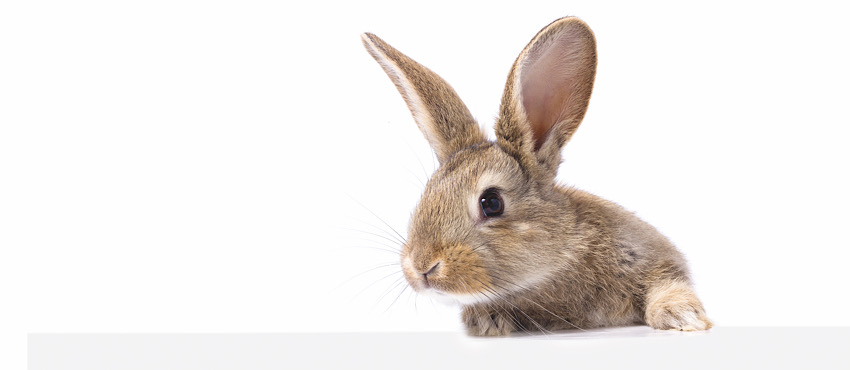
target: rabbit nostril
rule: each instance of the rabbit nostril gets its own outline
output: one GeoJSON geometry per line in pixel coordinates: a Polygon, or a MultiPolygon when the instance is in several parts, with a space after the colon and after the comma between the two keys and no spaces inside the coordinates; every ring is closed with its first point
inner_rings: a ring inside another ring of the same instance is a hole
{"type": "Polygon", "coordinates": [[[433,266],[426,272],[423,275],[427,277],[427,275],[432,274],[437,268],[440,264],[440,262],[438,262],[433,266]]]}
{"type": "Polygon", "coordinates": [[[441,263],[438,262],[427,271],[426,272],[422,274],[424,282],[425,288],[430,287],[430,284],[428,280],[428,275],[433,273],[441,263]]]}

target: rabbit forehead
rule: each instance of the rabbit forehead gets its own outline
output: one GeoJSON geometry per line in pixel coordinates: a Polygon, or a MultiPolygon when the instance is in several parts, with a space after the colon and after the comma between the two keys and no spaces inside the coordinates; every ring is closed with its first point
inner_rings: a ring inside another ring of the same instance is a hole
{"type": "Polygon", "coordinates": [[[486,143],[461,150],[450,157],[448,162],[437,170],[428,185],[433,185],[437,187],[460,187],[464,189],[481,190],[479,186],[487,186],[486,183],[517,181],[523,181],[525,177],[518,162],[493,143],[486,143]]]}
{"type": "Polygon", "coordinates": [[[449,239],[457,239],[458,235],[466,235],[473,224],[478,213],[477,200],[481,193],[489,188],[516,188],[526,179],[517,162],[493,144],[462,151],[454,154],[448,162],[437,170],[428,183],[419,204],[414,213],[411,225],[411,234],[425,234],[428,238],[449,239]]]}
{"type": "Polygon", "coordinates": [[[424,195],[444,200],[465,198],[470,194],[477,195],[489,188],[510,188],[515,187],[514,183],[522,183],[525,178],[517,162],[497,147],[492,145],[488,145],[459,152],[452,156],[447,164],[439,168],[427,185],[424,195]]]}

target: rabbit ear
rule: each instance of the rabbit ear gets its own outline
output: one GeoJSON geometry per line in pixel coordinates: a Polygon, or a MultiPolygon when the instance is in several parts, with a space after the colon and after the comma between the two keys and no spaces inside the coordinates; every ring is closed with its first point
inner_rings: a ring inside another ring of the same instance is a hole
{"type": "Polygon", "coordinates": [[[441,164],[445,163],[452,154],[463,148],[486,141],[486,137],[468,109],[448,83],[436,74],[398,51],[373,34],[367,33],[361,36],[366,49],[374,57],[397,87],[413,116],[416,123],[435,152],[441,164]]]}
{"type": "Polygon", "coordinates": [[[561,160],[560,151],[578,127],[587,109],[595,76],[596,64],[596,48],[593,34],[586,24],[577,18],[568,17],[557,20],[544,28],[536,35],[519,55],[510,72],[500,108],[500,115],[496,125],[496,135],[500,146],[523,163],[526,168],[540,171],[541,176],[553,179],[561,160]]]}

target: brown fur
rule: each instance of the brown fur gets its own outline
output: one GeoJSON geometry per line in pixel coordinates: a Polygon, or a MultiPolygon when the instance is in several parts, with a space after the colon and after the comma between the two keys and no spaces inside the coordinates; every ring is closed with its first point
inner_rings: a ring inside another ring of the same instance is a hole
{"type": "Polygon", "coordinates": [[[496,142],[488,141],[453,89],[442,79],[370,33],[363,36],[364,45],[392,79],[442,164],[428,183],[410,223],[409,237],[402,250],[402,269],[410,285],[419,292],[456,299],[463,304],[462,319],[471,335],[505,335],[513,331],[552,330],[646,323],[657,329],[702,330],[712,327],[690,285],[685,259],[661,233],[618,205],[580,190],[555,184],[561,149],[579,126],[588,106],[596,68],[595,38],[589,28],[577,18],[561,18],[541,30],[522,51],[510,71],[496,125],[496,142]],[[477,203],[485,189],[497,189],[506,206],[503,215],[485,218],[477,203]]]}
{"type": "Polygon", "coordinates": [[[416,110],[415,102],[411,93],[426,97],[431,101],[440,103],[422,106],[422,115],[427,116],[425,120],[417,120],[418,125],[429,142],[435,150],[440,163],[445,163],[446,158],[460,149],[485,140],[485,136],[465,105],[451,86],[433,72],[399,52],[374,35],[368,33],[363,35],[363,41],[368,46],[367,50],[378,60],[387,72],[392,75],[391,67],[397,67],[407,80],[412,91],[407,91],[402,82],[397,78],[392,79],[412,112],[416,110]]]}

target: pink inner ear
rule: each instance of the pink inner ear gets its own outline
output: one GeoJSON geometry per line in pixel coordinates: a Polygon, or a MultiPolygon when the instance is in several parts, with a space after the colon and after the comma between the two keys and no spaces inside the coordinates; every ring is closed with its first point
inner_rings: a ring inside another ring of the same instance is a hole
{"type": "Polygon", "coordinates": [[[520,90],[522,102],[531,127],[535,143],[535,149],[539,149],[545,141],[549,130],[557,123],[571,117],[577,107],[572,107],[570,103],[575,89],[574,84],[579,75],[586,72],[584,64],[586,60],[583,56],[585,50],[580,39],[567,30],[554,37],[554,38],[532,48],[529,52],[521,69],[520,80],[521,85],[520,90]]]}

